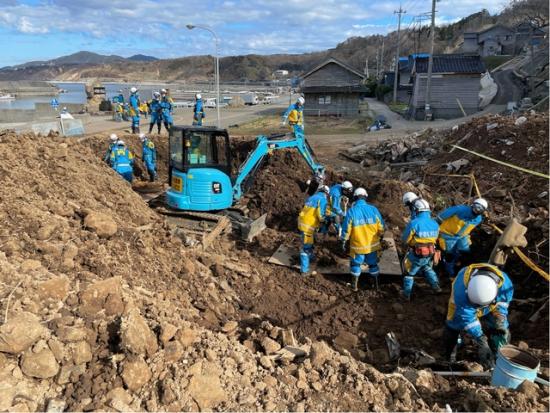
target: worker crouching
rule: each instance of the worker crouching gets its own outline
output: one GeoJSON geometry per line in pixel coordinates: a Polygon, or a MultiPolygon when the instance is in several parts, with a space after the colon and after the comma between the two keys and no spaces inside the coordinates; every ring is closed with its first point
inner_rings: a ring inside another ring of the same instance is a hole
{"type": "Polygon", "coordinates": [[[449,360],[453,360],[459,335],[462,331],[472,337],[478,345],[478,353],[480,362],[487,368],[494,366],[494,356],[493,351],[497,352],[500,347],[509,343],[510,339],[508,316],[508,307],[513,297],[513,285],[508,275],[493,265],[481,263],[482,264],[473,264],[464,268],[459,272],[452,285],[452,290],[448,305],[448,311],[444,335],[445,355],[449,360]],[[480,320],[486,322],[490,336],[490,341],[484,333],[480,320]]]}
{"type": "Polygon", "coordinates": [[[374,277],[377,283],[379,274],[378,260],[378,253],[381,249],[381,239],[384,233],[384,221],[380,213],[376,207],[367,202],[368,194],[364,188],[357,188],[354,193],[354,202],[352,206],[348,211],[344,220],[341,238],[343,250],[346,250],[346,243],[349,239],[350,261],[350,271],[352,278],[352,287],[354,291],[358,291],[358,281],[361,274],[361,264],[366,263],[369,267],[369,275],[374,277]]]}
{"type": "Polygon", "coordinates": [[[310,271],[309,267],[310,261],[314,257],[313,252],[314,236],[323,223],[326,217],[328,201],[327,200],[329,189],[326,185],[321,185],[316,193],[307,199],[303,208],[298,217],[298,228],[302,236],[302,248],[300,252],[300,271],[303,276],[307,276],[310,271]]]}
{"type": "Polygon", "coordinates": [[[331,224],[334,226],[337,236],[341,236],[341,225],[347,212],[347,207],[352,196],[353,192],[353,187],[352,183],[348,181],[344,181],[343,183],[334,185],[330,188],[329,195],[329,207],[326,220],[322,232],[327,233],[331,224]]]}
{"type": "Polygon", "coordinates": [[[118,140],[115,145],[111,151],[110,158],[110,166],[126,180],[131,183],[133,179],[133,173],[134,155],[126,147],[124,141],[118,140]]]}
{"type": "Polygon", "coordinates": [[[429,203],[423,199],[418,198],[413,204],[414,210],[414,217],[406,227],[401,238],[406,244],[409,250],[405,257],[404,261],[403,296],[406,300],[410,299],[414,282],[414,277],[418,275],[423,275],[435,292],[441,292],[437,275],[433,268],[433,263],[435,252],[435,245],[439,232],[439,226],[436,221],[432,219],[429,203]]]}

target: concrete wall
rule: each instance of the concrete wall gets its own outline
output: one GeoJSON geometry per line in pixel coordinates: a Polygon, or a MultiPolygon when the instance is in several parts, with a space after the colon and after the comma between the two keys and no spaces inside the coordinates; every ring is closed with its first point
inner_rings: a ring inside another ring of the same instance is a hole
{"type": "Polygon", "coordinates": [[[20,95],[32,95],[36,96],[41,95],[50,95],[55,94],[57,89],[54,85],[47,82],[35,81],[0,81],[0,91],[20,95]]]}

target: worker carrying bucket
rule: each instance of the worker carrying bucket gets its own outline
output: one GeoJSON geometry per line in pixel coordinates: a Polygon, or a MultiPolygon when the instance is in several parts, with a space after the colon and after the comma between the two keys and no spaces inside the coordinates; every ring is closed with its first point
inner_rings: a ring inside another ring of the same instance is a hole
{"type": "Polygon", "coordinates": [[[471,265],[462,269],[458,274],[452,285],[452,291],[448,306],[448,311],[444,335],[445,356],[452,362],[460,333],[464,332],[474,339],[478,346],[479,362],[488,369],[494,366],[494,356],[493,351],[497,351],[504,345],[508,344],[510,340],[508,317],[508,307],[513,297],[513,285],[507,274],[490,264],[481,263],[471,265]],[[489,337],[484,333],[481,321],[486,324],[489,337]]]}

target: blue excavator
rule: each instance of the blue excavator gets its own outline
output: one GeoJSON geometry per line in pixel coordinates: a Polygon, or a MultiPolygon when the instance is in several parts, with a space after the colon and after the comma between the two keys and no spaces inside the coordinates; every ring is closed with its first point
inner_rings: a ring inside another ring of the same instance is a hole
{"type": "Polygon", "coordinates": [[[232,155],[229,136],[227,130],[213,127],[195,126],[173,126],[169,134],[169,179],[170,187],[166,194],[166,204],[173,210],[204,212],[227,210],[239,201],[253,179],[254,175],[268,155],[278,149],[296,149],[309,166],[315,175],[324,175],[324,167],[316,162],[313,152],[300,128],[295,128],[294,133],[267,136],[261,135],[256,138],[256,146],[237,170],[236,174],[232,177],[232,155]]]}

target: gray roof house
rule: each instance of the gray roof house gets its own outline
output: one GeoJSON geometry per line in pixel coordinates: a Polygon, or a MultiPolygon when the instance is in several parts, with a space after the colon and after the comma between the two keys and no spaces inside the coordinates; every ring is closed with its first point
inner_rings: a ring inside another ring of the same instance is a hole
{"type": "MultiPolygon", "coordinates": [[[[445,54],[442,55],[434,55],[433,60],[431,101],[431,108],[434,118],[452,119],[463,116],[460,104],[468,115],[479,111],[479,97],[481,74],[486,71],[479,55],[445,54]]],[[[413,84],[413,92],[409,109],[410,117],[420,120],[425,118],[425,105],[428,62],[428,57],[420,57],[415,60],[412,72],[413,84]]]]}
{"type": "Polygon", "coordinates": [[[528,45],[531,38],[536,45],[545,34],[541,29],[533,27],[528,23],[522,23],[513,28],[509,28],[501,25],[495,25],[489,28],[479,32],[470,32],[464,33],[463,43],[461,50],[464,53],[469,53],[478,54],[482,56],[503,55],[514,55],[519,53],[521,49],[528,45]]]}
{"type": "Polygon", "coordinates": [[[306,101],[304,112],[307,115],[327,115],[349,117],[355,116],[359,114],[359,100],[361,96],[367,93],[367,89],[364,84],[365,80],[365,75],[359,71],[336,59],[330,58],[303,75],[301,79],[300,87],[306,101]]]}

